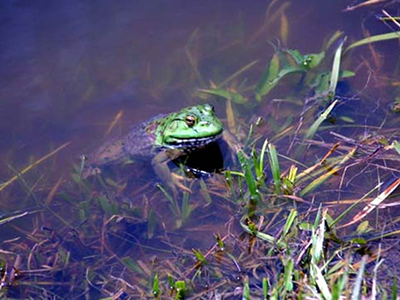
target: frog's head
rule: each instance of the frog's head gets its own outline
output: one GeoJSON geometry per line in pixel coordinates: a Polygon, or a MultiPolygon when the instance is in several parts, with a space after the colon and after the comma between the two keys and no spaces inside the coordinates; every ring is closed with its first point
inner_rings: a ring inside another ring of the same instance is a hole
{"type": "Polygon", "coordinates": [[[159,144],[165,147],[173,148],[192,149],[198,148],[218,139],[221,135],[223,130],[223,126],[220,120],[216,117],[213,106],[207,104],[188,107],[178,112],[173,113],[165,117],[157,133],[157,139],[159,144]]]}

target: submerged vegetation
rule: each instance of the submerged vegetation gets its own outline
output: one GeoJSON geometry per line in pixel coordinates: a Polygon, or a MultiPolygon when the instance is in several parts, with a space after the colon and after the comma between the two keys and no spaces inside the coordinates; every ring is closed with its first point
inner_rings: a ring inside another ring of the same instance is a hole
{"type": "MultiPolygon", "coordinates": [[[[369,89],[370,75],[362,89],[351,87],[348,80],[358,76],[359,67],[355,61],[356,51],[367,46],[373,57],[378,57],[375,47],[376,43],[400,38],[400,30],[364,38],[353,43],[342,31],[337,31],[327,38],[322,47],[309,54],[288,48],[289,21],[285,12],[289,4],[273,1],[266,11],[266,20],[259,32],[245,40],[250,44],[265,30],[279,23],[281,43],[271,43],[274,51],[264,69],[257,69],[260,63],[257,59],[244,65],[230,75],[217,69],[209,84],[202,74],[200,55],[196,54],[199,41],[199,28],[193,33],[184,49],[186,66],[181,81],[171,74],[147,79],[154,84],[148,93],[156,97],[175,79],[175,87],[188,86],[187,94],[215,104],[226,111],[225,126],[239,142],[237,153],[226,153],[224,172],[194,180],[186,176],[189,172],[184,167],[175,169],[175,174],[187,188],[175,197],[160,185],[155,184],[146,170],[134,166],[129,170],[123,165],[120,172],[106,172],[89,180],[81,177],[82,165],[76,164],[70,177],[42,184],[43,169],[30,177],[25,176],[59,154],[69,143],[64,144],[33,162],[0,185],[3,199],[21,198],[18,209],[11,210],[11,200],[3,201],[2,208],[8,211],[0,216],[0,227],[4,234],[0,249],[0,298],[10,299],[323,299],[398,298],[398,278],[400,269],[394,265],[398,243],[399,216],[389,208],[399,205],[394,200],[399,198],[400,135],[398,129],[399,81],[385,77],[391,103],[377,103],[369,89]],[[359,99],[363,97],[372,103],[367,109],[359,99]],[[380,117],[373,116],[378,109],[383,109],[380,117]]],[[[123,115],[120,111],[105,133],[110,133],[123,115]]],[[[397,25],[396,18],[389,15],[385,21],[397,25]]],[[[219,47],[226,49],[235,45],[237,41],[219,47]]],[[[364,64],[371,68],[369,60],[365,59],[364,64]]],[[[397,68],[392,77],[399,77],[397,68]]]]}

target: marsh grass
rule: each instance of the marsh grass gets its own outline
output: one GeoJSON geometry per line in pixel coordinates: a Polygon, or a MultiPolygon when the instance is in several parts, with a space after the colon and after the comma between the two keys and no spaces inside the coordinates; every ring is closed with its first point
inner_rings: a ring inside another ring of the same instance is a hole
{"type": "MultiPolygon", "coordinates": [[[[177,198],[161,186],[133,184],[124,174],[113,176],[105,172],[93,179],[86,180],[81,177],[82,165],[76,165],[70,177],[36,187],[38,180],[28,177],[29,172],[65,148],[68,142],[36,160],[0,185],[0,192],[6,197],[35,198],[35,207],[26,199],[21,205],[22,209],[6,208],[11,212],[0,215],[0,230],[13,233],[0,242],[0,297],[7,299],[322,299],[398,298],[397,278],[400,271],[385,267],[385,256],[390,258],[391,241],[397,242],[399,218],[396,214],[388,218],[383,208],[397,207],[399,179],[400,148],[397,122],[388,120],[394,129],[383,125],[369,128],[364,123],[349,125],[351,117],[342,125],[329,124],[329,120],[338,107],[346,104],[346,97],[338,93],[338,85],[357,73],[342,68],[351,64],[346,55],[359,47],[390,39],[398,39],[398,32],[369,37],[355,42],[346,47],[346,39],[339,30],[327,38],[320,51],[308,54],[274,45],[274,52],[267,65],[254,82],[244,77],[258,65],[259,61],[243,62],[235,72],[208,82],[202,72],[202,57],[198,52],[201,34],[197,28],[183,48],[187,66],[175,87],[197,85],[201,90],[187,92],[215,102],[226,111],[228,127],[243,147],[233,155],[236,162],[222,173],[206,179],[184,181],[193,193],[181,192],[177,198]],[[267,139],[259,118],[248,118],[238,112],[256,111],[273,100],[269,95],[284,83],[292,87],[284,101],[296,107],[291,116],[273,116],[265,121],[272,136],[267,139]],[[354,136],[339,135],[335,129],[354,128],[354,136]],[[379,136],[360,136],[367,128],[379,132],[379,136]],[[23,186],[22,192],[13,190],[13,186],[23,186]],[[205,234],[208,239],[208,244],[200,243],[205,234]],[[327,51],[335,47],[333,56],[327,51]]],[[[279,19],[281,39],[286,46],[290,36],[290,22],[285,13],[289,4],[273,1],[267,10],[264,25],[247,41],[251,45],[262,32],[268,31],[279,19]]],[[[148,89],[157,98],[173,81],[175,69],[173,65],[163,74],[153,74],[149,69],[146,80],[155,84],[148,89]]],[[[244,41],[239,27],[235,40],[219,46],[217,53],[244,41]]],[[[105,135],[110,133],[124,115],[120,110],[109,125],[105,135]]],[[[174,171],[183,176],[182,169],[174,171]]]]}

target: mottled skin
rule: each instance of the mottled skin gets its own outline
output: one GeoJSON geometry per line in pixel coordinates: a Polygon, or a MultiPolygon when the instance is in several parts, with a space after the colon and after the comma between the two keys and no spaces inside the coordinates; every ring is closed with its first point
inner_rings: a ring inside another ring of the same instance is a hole
{"type": "Polygon", "coordinates": [[[165,115],[160,115],[136,126],[132,128],[126,136],[107,143],[96,152],[88,158],[88,168],[85,173],[85,177],[101,167],[109,164],[121,162],[128,158],[151,159],[152,165],[157,175],[175,192],[175,186],[180,184],[173,179],[173,178],[168,166],[168,162],[202,147],[218,139],[222,136],[223,126],[221,122],[215,115],[213,107],[208,104],[204,104],[185,108],[178,112],[165,115]]]}

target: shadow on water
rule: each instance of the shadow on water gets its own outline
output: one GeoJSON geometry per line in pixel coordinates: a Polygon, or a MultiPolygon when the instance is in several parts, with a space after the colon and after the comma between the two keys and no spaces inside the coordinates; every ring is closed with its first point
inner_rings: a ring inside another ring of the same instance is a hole
{"type": "MultiPolygon", "coordinates": [[[[306,266],[307,243],[314,220],[324,219],[329,224],[359,199],[362,203],[352,212],[347,213],[329,233],[330,243],[354,249],[354,262],[366,254],[374,261],[378,247],[382,247],[387,264],[382,264],[382,291],[400,272],[395,263],[399,249],[396,234],[399,215],[397,211],[399,166],[399,116],[399,44],[397,39],[368,44],[343,54],[339,81],[333,92],[334,100],[323,94],[329,84],[333,58],[340,43],[347,37],[345,47],[366,37],[400,30],[394,22],[379,20],[384,10],[396,15],[398,1],[386,1],[378,5],[345,9],[356,4],[352,1],[193,1],[45,1],[5,1],[0,4],[0,136],[0,297],[35,299],[171,299],[185,299],[179,292],[188,288],[187,299],[245,299],[246,286],[260,298],[266,277],[272,287],[279,282],[296,256],[295,266],[306,266]],[[187,188],[174,197],[154,172],[149,161],[136,161],[108,167],[100,175],[82,179],[81,155],[89,153],[115,136],[124,136],[131,127],[157,115],[205,102],[212,103],[224,124],[236,137],[245,151],[244,160],[223,142],[169,164],[179,182],[187,188]],[[286,74],[258,102],[254,93],[272,57],[293,65],[296,57],[289,49],[316,56],[337,30],[345,32],[326,49],[323,61],[317,69],[286,74]],[[395,188],[380,209],[347,226],[365,205],[390,187],[395,188]],[[266,137],[279,151],[278,185],[273,168],[273,149],[261,150],[266,137]],[[308,130],[336,99],[338,104],[312,135],[308,130]],[[294,209],[299,215],[290,230],[283,229],[294,209]],[[299,168],[295,185],[288,180],[292,163],[299,168]],[[256,232],[266,232],[276,239],[271,243],[256,232]],[[264,152],[266,165],[256,171],[264,152]],[[377,237],[386,233],[391,236],[380,241],[377,237]],[[186,282],[186,288],[179,288],[181,280],[186,282]],[[314,166],[309,175],[304,172],[314,166]]],[[[297,276],[295,288],[279,291],[288,297],[303,289],[297,276]]]]}

